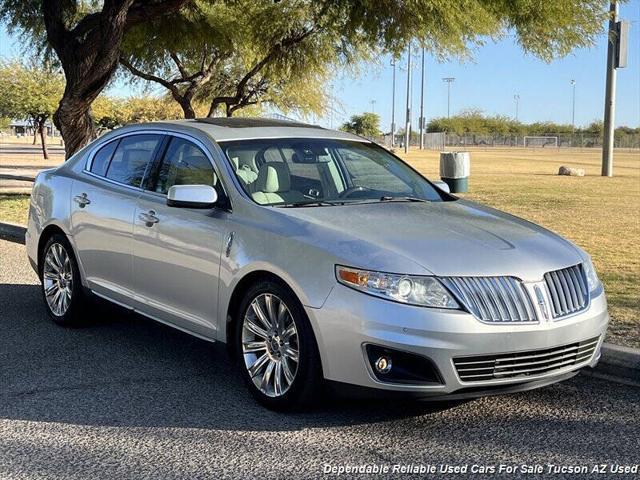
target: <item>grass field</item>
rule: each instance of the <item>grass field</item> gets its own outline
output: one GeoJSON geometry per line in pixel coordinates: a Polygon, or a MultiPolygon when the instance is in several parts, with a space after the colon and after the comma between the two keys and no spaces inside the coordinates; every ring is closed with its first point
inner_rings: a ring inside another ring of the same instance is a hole
{"type": "Polygon", "coordinates": [[[8,222],[17,224],[26,225],[28,212],[29,196],[27,195],[8,195],[0,194],[0,221],[8,222]]]}
{"type": "MultiPolygon", "coordinates": [[[[616,151],[613,178],[600,177],[600,150],[538,149],[472,149],[470,192],[461,196],[487,204],[537,223],[570,239],[588,252],[592,257],[608,296],[612,321],[608,341],[629,346],[640,347],[640,151],[616,151]],[[560,165],[586,168],[587,177],[562,177],[555,175],[560,165]]],[[[29,197],[14,197],[0,196],[0,220],[25,224],[29,197]]],[[[433,179],[438,178],[439,155],[437,151],[421,151],[416,150],[403,157],[426,176],[433,179]]]]}

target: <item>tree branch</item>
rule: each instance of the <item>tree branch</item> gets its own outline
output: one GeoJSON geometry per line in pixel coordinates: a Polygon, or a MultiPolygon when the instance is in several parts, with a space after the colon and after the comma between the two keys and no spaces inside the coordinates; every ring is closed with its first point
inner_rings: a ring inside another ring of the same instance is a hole
{"type": "Polygon", "coordinates": [[[63,50],[63,45],[69,41],[68,36],[69,33],[64,24],[63,15],[63,0],[43,0],[42,5],[45,26],[47,33],[47,39],[53,48],[58,52],[63,50]]]}
{"type": "Polygon", "coordinates": [[[298,34],[287,37],[272,47],[266,55],[249,70],[237,84],[234,96],[222,96],[214,97],[211,101],[208,116],[213,116],[217,107],[224,103],[227,105],[227,112],[228,114],[230,105],[234,105],[240,103],[242,99],[246,94],[246,89],[249,82],[270,62],[286,49],[301,42],[317,31],[314,26],[298,34]]]}
{"type": "Polygon", "coordinates": [[[179,58],[177,54],[177,53],[172,51],[169,55],[175,64],[183,80],[190,76],[189,75],[180,59],[179,58]]]}
{"type": "Polygon", "coordinates": [[[147,0],[136,0],[129,9],[127,15],[126,30],[138,24],[149,20],[149,19],[165,15],[176,12],[193,0],[164,0],[151,3],[147,0]]]}
{"type": "Polygon", "coordinates": [[[122,55],[119,60],[119,63],[125,67],[132,74],[145,80],[157,83],[163,86],[171,91],[172,95],[180,95],[180,91],[175,85],[175,84],[160,77],[142,71],[137,68],[132,64],[125,58],[122,55]]]}

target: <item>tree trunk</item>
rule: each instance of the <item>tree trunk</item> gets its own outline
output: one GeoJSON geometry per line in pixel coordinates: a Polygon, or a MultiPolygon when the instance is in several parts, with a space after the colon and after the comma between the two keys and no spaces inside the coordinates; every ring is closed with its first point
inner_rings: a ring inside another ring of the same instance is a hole
{"type": "Polygon", "coordinates": [[[46,128],[45,123],[46,125],[46,119],[41,119],[38,123],[38,132],[40,136],[43,155],[44,159],[47,160],[49,159],[49,156],[47,148],[46,139],[46,128]]]}
{"type": "Polygon", "coordinates": [[[34,119],[33,124],[33,140],[32,145],[34,145],[35,146],[37,142],[37,138],[38,132],[37,123],[34,119]]]}
{"type": "Polygon", "coordinates": [[[178,101],[183,111],[184,118],[187,119],[194,119],[196,118],[196,114],[194,109],[191,103],[190,99],[182,97],[178,101]]]}
{"type": "Polygon", "coordinates": [[[71,156],[93,139],[94,127],[90,112],[91,104],[106,86],[117,69],[123,37],[127,28],[176,11],[190,0],[168,0],[152,2],[136,2],[132,0],[113,0],[103,3],[102,10],[98,13],[87,14],[79,20],[74,28],[69,30],[64,22],[75,13],[69,3],[62,0],[42,1],[42,12],[47,34],[47,41],[56,53],[64,71],[66,82],[65,91],[58,108],[53,117],[54,123],[61,133],[65,143],[66,159],[71,156]]]}
{"type": "Polygon", "coordinates": [[[91,141],[94,137],[94,125],[90,113],[90,109],[93,98],[74,98],[66,92],[62,99],[58,109],[55,113],[53,119],[63,138],[65,146],[65,158],[67,159],[91,141]]]}

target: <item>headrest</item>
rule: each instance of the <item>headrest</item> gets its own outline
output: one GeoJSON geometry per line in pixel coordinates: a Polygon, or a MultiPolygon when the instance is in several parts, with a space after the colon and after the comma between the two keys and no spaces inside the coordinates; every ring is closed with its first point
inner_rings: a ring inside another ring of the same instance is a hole
{"type": "Polygon", "coordinates": [[[288,166],[283,162],[267,162],[261,166],[256,183],[255,190],[267,193],[272,193],[285,192],[290,190],[290,175],[288,166]]]}
{"type": "Polygon", "coordinates": [[[239,149],[229,150],[228,153],[237,171],[241,167],[246,166],[257,173],[258,171],[255,162],[255,156],[256,152],[242,148],[237,148],[239,149]]]}

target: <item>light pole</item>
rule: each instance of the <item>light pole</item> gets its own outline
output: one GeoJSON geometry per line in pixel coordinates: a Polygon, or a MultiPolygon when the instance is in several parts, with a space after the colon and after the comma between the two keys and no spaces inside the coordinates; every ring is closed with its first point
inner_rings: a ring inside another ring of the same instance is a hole
{"type": "Polygon", "coordinates": [[[611,0],[609,11],[608,43],[607,56],[607,64],[605,94],[604,123],[604,133],[602,153],[602,165],[601,176],[613,177],[613,156],[614,134],[615,105],[616,89],[616,57],[618,42],[618,30],[617,26],[618,14],[618,2],[615,0],[611,0]]]}
{"type": "Polygon", "coordinates": [[[447,83],[447,118],[450,118],[450,97],[451,83],[455,82],[455,77],[446,77],[442,79],[442,80],[447,83]]]}
{"type": "Polygon", "coordinates": [[[420,103],[421,101],[420,110],[419,131],[420,133],[420,150],[424,149],[424,133],[425,129],[424,108],[424,94],[425,72],[425,49],[423,46],[422,51],[422,58],[421,67],[422,71],[421,76],[421,94],[420,103]]]}
{"type": "Polygon", "coordinates": [[[411,45],[409,42],[407,56],[408,60],[407,69],[407,81],[406,104],[406,111],[405,132],[405,136],[404,149],[405,153],[409,152],[410,133],[411,127],[411,45]]]}
{"type": "Polygon", "coordinates": [[[370,102],[372,110],[370,111],[373,113],[375,113],[375,107],[376,101],[375,99],[371,99],[370,102]]]}
{"type": "Polygon", "coordinates": [[[396,129],[395,120],[395,103],[396,81],[396,63],[395,59],[391,59],[391,64],[393,68],[392,87],[392,101],[391,124],[391,146],[395,148],[395,133],[396,129]]]}
{"type": "Polygon", "coordinates": [[[571,83],[572,89],[572,131],[576,130],[575,129],[575,106],[576,82],[573,78],[570,83],[571,83]]]}
{"type": "Polygon", "coordinates": [[[519,94],[515,94],[514,96],[515,106],[515,120],[517,123],[518,119],[519,101],[520,98],[519,94]]]}

